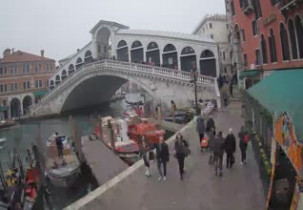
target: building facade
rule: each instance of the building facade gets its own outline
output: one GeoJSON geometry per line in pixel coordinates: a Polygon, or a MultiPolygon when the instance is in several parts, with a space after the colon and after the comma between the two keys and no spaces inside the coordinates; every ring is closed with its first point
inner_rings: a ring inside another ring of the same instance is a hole
{"type": "Polygon", "coordinates": [[[226,15],[206,15],[198,25],[193,32],[193,34],[203,36],[201,37],[206,37],[215,41],[218,45],[219,56],[220,64],[219,62],[220,68],[220,74],[222,75],[226,75],[230,77],[236,72],[235,68],[233,68],[233,52],[232,47],[230,43],[230,38],[229,34],[230,34],[229,30],[230,26],[228,22],[228,19],[226,15]]]}
{"type": "Polygon", "coordinates": [[[248,73],[241,74],[245,81],[246,88],[251,86],[265,76],[268,76],[272,70],[298,68],[303,66],[303,5],[301,0],[270,0],[266,1],[256,0],[228,0],[226,4],[227,11],[230,16],[233,29],[233,38],[240,48],[239,52],[241,57],[242,71],[255,71],[248,73]]]}
{"type": "Polygon", "coordinates": [[[31,54],[26,52],[18,51],[15,52],[10,49],[6,49],[3,54],[3,57],[0,61],[0,119],[7,119],[14,118],[29,113],[29,107],[34,103],[38,103],[40,98],[46,93],[48,86],[48,79],[52,76],[55,71],[55,60],[44,57],[44,50],[41,50],[41,55],[39,56],[31,54]]]}

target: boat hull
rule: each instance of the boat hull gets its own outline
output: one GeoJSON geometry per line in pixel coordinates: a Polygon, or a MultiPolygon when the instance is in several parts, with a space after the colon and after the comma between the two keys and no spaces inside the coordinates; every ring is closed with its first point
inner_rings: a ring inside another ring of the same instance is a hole
{"type": "Polygon", "coordinates": [[[47,174],[47,178],[48,177],[52,185],[56,187],[60,187],[65,188],[73,186],[78,177],[80,173],[80,168],[78,167],[68,174],[63,176],[57,175],[53,173],[50,170],[47,174]]]}

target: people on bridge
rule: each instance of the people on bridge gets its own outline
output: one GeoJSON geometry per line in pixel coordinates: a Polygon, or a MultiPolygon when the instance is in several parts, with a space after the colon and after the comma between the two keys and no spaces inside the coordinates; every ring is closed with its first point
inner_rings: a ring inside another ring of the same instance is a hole
{"type": "Polygon", "coordinates": [[[246,154],[247,144],[249,140],[249,136],[247,131],[245,130],[244,126],[242,126],[240,131],[238,135],[239,139],[239,147],[241,151],[241,165],[246,164],[246,154]]]}
{"type": "Polygon", "coordinates": [[[197,119],[197,124],[196,129],[199,135],[199,145],[201,145],[201,142],[204,137],[205,127],[204,119],[199,115],[197,119]]]}
{"type": "Polygon", "coordinates": [[[183,137],[181,133],[178,133],[176,137],[176,139],[174,147],[174,154],[178,161],[180,177],[181,180],[183,180],[184,170],[184,163],[185,157],[187,157],[190,153],[189,146],[187,142],[183,137]]]}
{"type": "Polygon", "coordinates": [[[164,141],[164,140],[163,136],[160,136],[159,141],[159,142],[156,146],[156,153],[157,161],[157,165],[159,172],[160,175],[159,180],[160,181],[163,179],[164,182],[166,180],[167,166],[167,162],[169,162],[169,151],[168,146],[164,141]],[[163,173],[162,170],[162,165],[163,167],[163,173]]]}
{"type": "Polygon", "coordinates": [[[223,175],[222,166],[223,161],[224,147],[224,140],[223,136],[222,131],[219,131],[217,136],[214,140],[213,144],[214,154],[215,174],[217,176],[221,176],[223,175]]]}
{"type": "Polygon", "coordinates": [[[150,168],[150,164],[147,156],[147,152],[149,147],[149,142],[144,135],[140,136],[139,137],[139,142],[138,140],[140,151],[140,153],[144,162],[144,164],[146,168],[146,170],[145,175],[149,177],[150,176],[151,176],[150,168]]]}
{"type": "Polygon", "coordinates": [[[233,131],[231,127],[229,130],[229,134],[226,136],[224,145],[226,153],[227,153],[226,164],[226,168],[231,168],[235,161],[234,157],[234,153],[236,150],[236,142],[234,134],[233,136],[233,131]]]}

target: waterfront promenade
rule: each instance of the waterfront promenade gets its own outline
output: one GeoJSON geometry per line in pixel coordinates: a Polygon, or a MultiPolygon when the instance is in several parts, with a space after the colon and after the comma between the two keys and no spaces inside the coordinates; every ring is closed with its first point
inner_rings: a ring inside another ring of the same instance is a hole
{"type": "MultiPolygon", "coordinates": [[[[265,209],[265,200],[261,180],[260,182],[258,167],[254,157],[251,144],[248,145],[247,156],[248,164],[243,166],[240,163],[240,152],[237,140],[236,163],[232,169],[225,170],[225,155],[223,167],[224,165],[223,177],[216,177],[214,174],[214,168],[208,164],[209,152],[200,152],[197,134],[195,130],[196,122],[192,122],[185,127],[181,131],[186,139],[189,141],[192,152],[191,156],[187,158],[185,164],[186,172],[183,182],[179,178],[177,160],[171,155],[168,165],[168,173],[166,181],[158,182],[158,173],[155,162],[152,163],[152,176],[148,178],[144,176],[145,169],[142,161],[140,161],[116,177],[87,196],[68,207],[65,209],[100,209],[105,210],[109,209],[122,210],[128,209],[145,210],[162,210],[166,209],[179,210],[248,210],[265,209]]],[[[232,127],[236,136],[243,121],[238,111],[226,110],[213,114],[217,127],[217,131],[221,130],[226,134],[229,128],[232,127]]],[[[173,153],[173,139],[170,140],[170,152],[173,153]]]]}

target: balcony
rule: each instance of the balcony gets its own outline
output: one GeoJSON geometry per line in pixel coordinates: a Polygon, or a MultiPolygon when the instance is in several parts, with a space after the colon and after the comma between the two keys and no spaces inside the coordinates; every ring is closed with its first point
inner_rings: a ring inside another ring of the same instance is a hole
{"type": "Polygon", "coordinates": [[[296,7],[297,9],[299,5],[303,3],[303,0],[281,0],[280,3],[280,10],[283,14],[287,14],[288,12],[296,9],[296,7]]]}
{"type": "Polygon", "coordinates": [[[254,11],[254,6],[253,8],[252,0],[240,0],[241,4],[242,11],[243,11],[245,15],[248,15],[254,11]]]}

